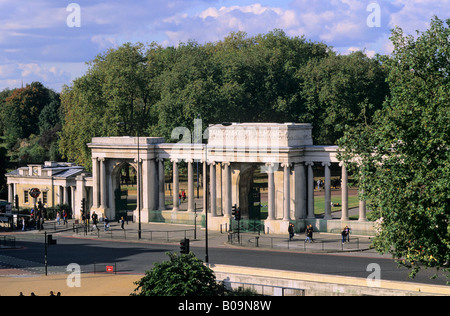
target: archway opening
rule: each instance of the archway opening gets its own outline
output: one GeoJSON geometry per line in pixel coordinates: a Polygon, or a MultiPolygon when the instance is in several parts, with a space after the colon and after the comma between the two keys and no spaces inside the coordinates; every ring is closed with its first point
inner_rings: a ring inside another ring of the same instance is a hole
{"type": "Polygon", "coordinates": [[[262,172],[259,164],[241,164],[239,168],[238,186],[239,190],[239,206],[241,210],[241,230],[255,232],[264,230],[264,226],[263,221],[268,217],[267,198],[267,173],[262,172]]]}
{"type": "Polygon", "coordinates": [[[131,163],[127,162],[121,162],[114,168],[113,175],[113,180],[116,185],[113,185],[114,191],[114,207],[115,205],[114,219],[118,220],[122,217],[128,220],[132,220],[133,214],[137,207],[137,172],[135,167],[131,163]]]}

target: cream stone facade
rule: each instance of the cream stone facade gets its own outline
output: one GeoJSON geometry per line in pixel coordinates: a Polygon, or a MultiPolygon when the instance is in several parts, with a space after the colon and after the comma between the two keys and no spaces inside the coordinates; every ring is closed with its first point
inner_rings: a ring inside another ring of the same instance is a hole
{"type": "MultiPolygon", "coordinates": [[[[88,198],[91,210],[112,218],[116,216],[114,197],[114,193],[120,186],[120,171],[126,163],[131,165],[138,173],[137,185],[138,201],[134,216],[137,220],[139,213],[142,222],[165,221],[184,223],[192,223],[195,216],[194,207],[194,163],[199,162],[203,168],[203,189],[207,188],[208,198],[203,200],[201,211],[204,216],[208,211],[208,229],[219,230],[231,222],[233,204],[241,208],[244,219],[249,217],[249,192],[252,188],[254,171],[258,169],[267,175],[268,215],[266,219],[262,219],[265,233],[286,233],[289,223],[295,223],[300,231],[308,223],[313,223],[318,229],[325,230],[343,225],[348,219],[348,210],[347,169],[337,160],[337,146],[313,146],[312,124],[286,123],[282,124],[268,123],[230,123],[223,125],[210,125],[204,135],[208,144],[196,143],[165,143],[164,138],[152,137],[116,137],[94,138],[88,146],[92,152],[92,175],[80,173],[68,183],[57,182],[55,177],[53,187],[57,187],[55,196],[65,196],[66,189],[71,190],[76,218],[80,216],[81,199],[88,198]],[[332,223],[331,212],[331,165],[335,168],[340,165],[342,184],[342,217],[340,223],[332,223]],[[324,173],[325,216],[318,222],[314,214],[314,166],[319,166],[324,173]],[[188,171],[187,210],[179,210],[179,165],[182,161],[186,162],[188,171]],[[173,204],[170,209],[166,209],[164,169],[165,164],[171,164],[173,172],[172,195],[173,204]]],[[[372,230],[371,225],[366,223],[365,203],[361,203],[359,220],[362,230],[372,230]]],[[[31,185],[24,184],[26,188],[11,180],[15,176],[11,175],[7,177],[12,192],[24,191],[31,185]]]]}
{"type": "MultiPolygon", "coordinates": [[[[30,165],[15,170],[7,174],[8,196],[8,202],[13,203],[16,194],[19,199],[19,207],[24,208],[33,208],[40,200],[46,208],[53,208],[58,205],[66,204],[71,206],[72,210],[76,208],[76,194],[79,183],[77,183],[77,177],[82,178],[84,183],[87,174],[83,167],[70,163],[47,162],[43,165],[30,165]],[[31,189],[37,189],[41,192],[37,198],[33,198],[29,193],[31,189]]],[[[88,184],[85,188],[92,186],[88,184]]]]}

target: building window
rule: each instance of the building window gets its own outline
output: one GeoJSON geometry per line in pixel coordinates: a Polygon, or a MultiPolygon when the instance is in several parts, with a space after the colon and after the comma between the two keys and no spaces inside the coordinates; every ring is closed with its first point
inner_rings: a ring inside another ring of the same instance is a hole
{"type": "Polygon", "coordinates": [[[24,191],[24,204],[28,204],[29,202],[29,193],[28,191],[24,191]]]}

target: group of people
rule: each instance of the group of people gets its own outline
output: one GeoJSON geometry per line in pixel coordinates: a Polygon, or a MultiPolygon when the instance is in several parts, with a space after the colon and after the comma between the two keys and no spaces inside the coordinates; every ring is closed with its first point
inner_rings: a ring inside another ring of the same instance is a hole
{"type": "MultiPolygon", "coordinates": [[[[314,229],[312,225],[313,224],[308,224],[305,230],[305,237],[306,235],[305,241],[310,243],[313,242],[313,235],[314,229]]],[[[342,243],[349,242],[350,242],[350,229],[347,225],[342,231],[341,233],[342,239],[342,243]]],[[[293,239],[294,235],[294,226],[291,222],[288,228],[289,238],[290,242],[293,239]]]]}
{"type": "MultiPolygon", "coordinates": [[[[57,292],[56,296],[53,291],[50,291],[49,297],[50,295],[50,297],[61,296],[61,292],[57,292]]],[[[23,297],[21,296],[25,296],[22,291],[21,293],[20,291],[19,296],[23,297]]],[[[33,292],[31,292],[30,296],[35,296],[37,295],[33,292]]]]}
{"type": "MultiPolygon", "coordinates": [[[[310,223],[309,226],[308,224],[305,231],[306,239],[305,237],[305,242],[312,242],[313,240],[313,227],[310,223]]],[[[288,229],[289,235],[289,239],[290,241],[293,240],[294,234],[294,225],[291,223],[290,222],[288,229]]]]}
{"type": "Polygon", "coordinates": [[[186,200],[187,196],[185,190],[182,190],[181,194],[180,192],[179,194],[179,198],[178,202],[180,206],[182,201],[183,203],[186,200]]]}
{"type": "MultiPolygon", "coordinates": [[[[66,211],[67,210],[63,210],[62,217],[64,226],[65,224],[66,226],[67,221],[67,217],[68,215],[66,211]]],[[[58,211],[56,215],[56,220],[58,225],[60,225],[61,215],[59,211],[58,211]]]]}
{"type": "MultiPolygon", "coordinates": [[[[92,228],[95,229],[99,230],[98,224],[99,220],[98,216],[94,210],[91,216],[92,224],[92,228]]],[[[110,221],[106,214],[105,215],[103,219],[104,226],[104,230],[105,232],[109,230],[110,226],[110,221]]],[[[85,224],[88,225],[88,222],[89,216],[84,214],[83,211],[81,211],[83,223],[87,223],[85,224]]],[[[125,220],[123,216],[122,216],[119,221],[121,225],[121,229],[126,229],[124,228],[125,220]]]]}

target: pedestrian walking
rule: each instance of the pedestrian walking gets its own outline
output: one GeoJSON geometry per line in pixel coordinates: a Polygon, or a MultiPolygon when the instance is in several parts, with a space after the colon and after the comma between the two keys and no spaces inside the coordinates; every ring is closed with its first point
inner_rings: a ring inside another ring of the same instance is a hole
{"type": "Polygon", "coordinates": [[[124,229],[124,225],[125,221],[124,222],[124,218],[122,215],[121,220],[121,228],[124,229]]]}
{"type": "Polygon", "coordinates": [[[104,223],[104,231],[106,232],[109,228],[110,224],[109,226],[109,220],[107,216],[105,214],[104,223]]]}
{"type": "Polygon", "coordinates": [[[313,239],[313,228],[311,224],[307,226],[305,233],[306,237],[305,242],[307,242],[311,243],[313,241],[312,237],[313,239]]]}
{"type": "Polygon", "coordinates": [[[95,210],[92,215],[93,227],[94,229],[95,227],[98,231],[100,229],[97,227],[98,221],[98,216],[95,212],[95,210]]]}
{"type": "Polygon", "coordinates": [[[61,217],[59,210],[56,215],[56,220],[58,225],[60,225],[60,221],[61,217]]]}
{"type": "Polygon", "coordinates": [[[294,235],[294,225],[290,223],[288,228],[289,236],[289,240],[291,241],[293,239],[294,235]]]}
{"type": "Polygon", "coordinates": [[[347,235],[347,231],[346,228],[344,228],[341,233],[342,239],[342,244],[344,244],[346,240],[347,235]]]}
{"type": "Polygon", "coordinates": [[[350,242],[350,229],[347,225],[344,230],[346,231],[347,242],[350,242]]]}

